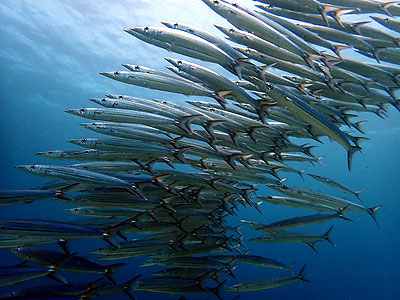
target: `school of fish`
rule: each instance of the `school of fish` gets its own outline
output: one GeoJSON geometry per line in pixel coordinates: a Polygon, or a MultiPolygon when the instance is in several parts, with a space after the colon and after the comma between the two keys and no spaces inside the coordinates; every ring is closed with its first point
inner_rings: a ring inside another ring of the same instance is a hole
{"type": "Polygon", "coordinates": [[[100,74],[123,83],[167,92],[165,98],[173,98],[173,93],[194,96],[184,104],[168,100],[144,99],[129,95],[108,94],[102,99],[89,99],[98,105],[94,108],[69,109],[65,112],[90,120],[82,126],[105,137],[75,139],[68,141],[80,148],[41,152],[36,154],[50,159],[74,161],[71,165],[20,165],[16,168],[52,179],[38,188],[0,191],[0,205],[16,205],[49,198],[72,206],[63,212],[77,216],[74,221],[12,218],[0,220],[0,245],[22,260],[20,265],[0,266],[0,286],[8,286],[9,290],[1,299],[90,299],[122,292],[132,299],[140,299],[140,291],[174,294],[183,299],[192,294],[213,294],[218,298],[237,299],[241,292],[276,288],[298,281],[309,281],[305,264],[288,265],[275,258],[251,255],[251,243],[298,243],[310,246],[318,254],[317,243],[325,241],[335,245],[330,236],[333,226],[319,234],[306,232],[304,227],[340,219],[351,222],[350,211],[367,213],[378,224],[376,213],[381,205],[361,203],[361,193],[331,179],[291,167],[291,162],[321,164],[321,158],[312,155],[312,149],[324,136],[341,145],[345,154],[341,168],[351,170],[352,155],[361,150],[360,142],[367,140],[357,118],[359,113],[369,112],[385,118],[389,104],[400,111],[396,93],[400,85],[400,20],[400,6],[397,1],[387,3],[370,0],[257,0],[255,9],[222,0],[201,0],[212,10],[230,23],[231,27],[216,26],[232,44],[201,29],[186,24],[162,22],[164,26],[133,27],[124,31],[145,42],[182,55],[182,59],[166,58],[168,71],[136,65],[123,64],[127,71],[104,72],[100,74]],[[263,213],[263,202],[298,208],[299,214],[290,218],[273,222],[260,215],[257,220],[240,220],[241,207],[249,207],[263,213]],[[264,268],[273,268],[285,275],[244,282],[235,268],[242,263],[264,268]],[[102,246],[87,253],[78,253],[68,245],[72,239],[102,239],[102,246]],[[144,263],[129,270],[131,277],[120,283],[113,274],[140,255],[144,263]],[[290,175],[321,182],[321,191],[290,185],[290,175]],[[26,288],[21,282],[45,275],[59,284],[26,288]],[[99,274],[97,280],[76,285],[68,283],[73,273],[99,274]],[[203,65],[217,64],[231,73],[229,78],[203,65]],[[248,239],[240,232],[242,226],[251,227],[258,236],[248,239]],[[365,21],[354,23],[347,21],[349,16],[364,16],[365,21]],[[363,59],[348,59],[346,53],[356,54],[363,59]],[[336,189],[338,193],[325,192],[327,186],[336,189]],[[195,63],[184,60],[184,56],[197,59],[195,63]],[[301,214],[301,209],[315,212],[301,214]],[[114,261],[110,265],[101,261],[114,261]]]}

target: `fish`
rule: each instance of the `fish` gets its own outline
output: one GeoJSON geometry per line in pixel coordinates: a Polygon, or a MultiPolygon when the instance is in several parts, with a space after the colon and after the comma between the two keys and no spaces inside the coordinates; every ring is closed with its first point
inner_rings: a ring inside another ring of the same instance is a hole
{"type": "Polygon", "coordinates": [[[230,292],[242,292],[262,290],[274,288],[279,287],[301,280],[307,282],[309,282],[303,275],[306,266],[305,264],[299,272],[297,276],[283,277],[277,277],[258,280],[242,283],[236,284],[232,286],[225,288],[225,291],[230,292]]]}
{"type": "Polygon", "coordinates": [[[56,197],[62,194],[62,191],[52,190],[39,190],[30,189],[26,190],[0,190],[0,206],[5,205],[10,205],[22,203],[31,203],[38,200],[46,199],[56,197]]]}
{"type": "Polygon", "coordinates": [[[339,143],[347,150],[348,154],[348,169],[351,170],[351,160],[354,153],[362,149],[358,146],[352,146],[349,141],[349,138],[334,124],[323,114],[300,99],[292,94],[286,92],[278,87],[271,84],[267,84],[267,89],[266,91],[272,98],[283,106],[286,107],[302,119],[323,132],[339,143]]]}
{"type": "Polygon", "coordinates": [[[46,276],[62,283],[67,284],[68,282],[65,278],[56,272],[57,268],[61,267],[64,264],[74,256],[74,254],[67,255],[63,254],[63,255],[59,260],[52,262],[46,266],[42,267],[29,267],[24,264],[20,264],[15,266],[0,267],[0,286],[4,286],[8,285],[17,284],[24,281],[39,277],[46,276]]]}
{"type": "Polygon", "coordinates": [[[17,168],[29,172],[42,176],[61,179],[68,180],[75,182],[83,182],[93,184],[120,187],[126,188],[133,193],[145,199],[145,197],[134,184],[125,181],[118,178],[103,174],[91,171],[80,169],[76,169],[69,167],[56,166],[46,165],[20,165],[15,168],[17,168]]]}
{"type": "MultiPolygon", "coordinates": [[[[74,255],[57,268],[67,270],[75,272],[92,273],[101,273],[111,281],[116,284],[116,281],[113,276],[113,271],[117,268],[125,266],[125,263],[120,263],[112,265],[104,266],[99,265],[84,258],[79,256],[74,255]]],[[[53,251],[32,247],[18,247],[10,250],[10,252],[16,256],[28,261],[34,262],[35,264],[44,265],[48,265],[52,261],[57,261],[62,260],[66,253],[53,251]]]]}
{"type": "Polygon", "coordinates": [[[338,210],[334,207],[333,207],[326,205],[316,203],[309,201],[291,197],[277,196],[260,196],[256,197],[264,201],[275,204],[280,205],[298,208],[314,210],[319,211],[325,211],[332,212],[338,210]]]}
{"type": "Polygon", "coordinates": [[[371,16],[371,18],[375,21],[388,28],[395,31],[400,32],[400,22],[395,20],[388,17],[384,18],[385,17],[375,16],[371,16]]]}
{"type": "Polygon", "coordinates": [[[330,234],[334,226],[331,226],[324,234],[318,235],[314,234],[293,232],[289,232],[282,230],[275,232],[270,233],[266,235],[250,239],[249,241],[265,243],[283,243],[292,242],[309,245],[318,255],[319,253],[315,246],[316,243],[325,240],[335,246],[334,242],[330,238],[330,234]]]}
{"type": "Polygon", "coordinates": [[[287,219],[260,226],[258,225],[256,230],[267,232],[285,230],[283,229],[295,228],[317,224],[329,221],[335,219],[339,218],[343,219],[347,221],[353,221],[345,216],[342,212],[347,208],[345,207],[341,209],[338,209],[336,213],[328,214],[318,214],[303,216],[294,217],[287,219]]]}
{"type": "Polygon", "coordinates": [[[321,182],[333,187],[342,191],[349,194],[353,194],[355,196],[361,201],[360,194],[364,189],[357,191],[353,191],[349,189],[341,184],[331,179],[321,176],[322,175],[312,174],[308,173],[307,175],[308,175],[320,182],[321,182]]]}
{"type": "Polygon", "coordinates": [[[382,205],[377,206],[369,208],[363,206],[343,198],[338,197],[331,195],[318,191],[284,185],[279,186],[277,185],[267,184],[267,186],[279,191],[286,195],[299,198],[316,203],[322,204],[338,208],[343,207],[347,207],[348,210],[352,210],[361,211],[369,214],[376,224],[378,225],[376,218],[376,211],[382,207],[382,205]]]}

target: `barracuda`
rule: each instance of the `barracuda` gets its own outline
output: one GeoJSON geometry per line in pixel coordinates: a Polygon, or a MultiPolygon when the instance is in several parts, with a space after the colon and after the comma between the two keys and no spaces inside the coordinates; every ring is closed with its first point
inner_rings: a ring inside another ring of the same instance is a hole
{"type": "Polygon", "coordinates": [[[345,134],[324,115],[314,108],[297,97],[294,97],[293,94],[289,93],[282,89],[267,83],[267,94],[281,105],[286,107],[300,118],[302,119],[336,141],[344,147],[348,153],[348,167],[351,171],[351,161],[353,154],[361,149],[360,147],[351,145],[347,135],[345,134]]]}

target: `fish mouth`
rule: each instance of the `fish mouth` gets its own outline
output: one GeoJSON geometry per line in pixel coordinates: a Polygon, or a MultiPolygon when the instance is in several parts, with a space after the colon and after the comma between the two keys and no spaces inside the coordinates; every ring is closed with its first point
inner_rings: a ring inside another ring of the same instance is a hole
{"type": "Polygon", "coordinates": [[[114,78],[114,75],[113,77],[114,73],[112,72],[99,72],[99,74],[110,78],[114,78]]]}

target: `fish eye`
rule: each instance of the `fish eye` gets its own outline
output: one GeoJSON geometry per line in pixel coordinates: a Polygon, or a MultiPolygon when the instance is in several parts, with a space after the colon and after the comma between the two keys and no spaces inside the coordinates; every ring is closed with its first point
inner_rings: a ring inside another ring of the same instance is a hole
{"type": "Polygon", "coordinates": [[[104,247],[100,247],[100,248],[97,249],[101,251],[105,249],[104,247]]]}
{"type": "Polygon", "coordinates": [[[124,97],[121,95],[119,95],[118,98],[121,99],[124,97]]]}
{"type": "Polygon", "coordinates": [[[87,110],[84,108],[82,108],[78,111],[81,112],[85,112],[87,110]]]}
{"type": "Polygon", "coordinates": [[[147,26],[143,28],[145,29],[143,30],[148,31],[149,29],[149,27],[147,26]]]}
{"type": "Polygon", "coordinates": [[[261,237],[257,237],[257,240],[261,240],[261,237]]]}
{"type": "Polygon", "coordinates": [[[30,259],[32,257],[29,255],[25,255],[26,260],[27,259],[30,259]]]}
{"type": "Polygon", "coordinates": [[[216,0],[212,2],[214,3],[213,4],[217,6],[219,3],[220,2],[216,0]]]}
{"type": "Polygon", "coordinates": [[[182,65],[182,61],[180,60],[178,60],[177,63],[178,65],[182,65]]]}
{"type": "Polygon", "coordinates": [[[116,71],[112,74],[117,75],[120,73],[117,71],[116,71]]]}
{"type": "Polygon", "coordinates": [[[285,185],[282,185],[281,188],[285,190],[289,188],[285,185]]]}
{"type": "Polygon", "coordinates": [[[31,169],[35,169],[35,165],[31,165],[30,168],[31,169]]]}
{"type": "Polygon", "coordinates": [[[80,139],[82,140],[80,141],[84,143],[88,141],[87,140],[86,138],[82,138],[84,139],[80,139]]]}
{"type": "Polygon", "coordinates": [[[234,289],[237,290],[239,288],[238,285],[234,285],[234,289]]]}
{"type": "Polygon", "coordinates": [[[179,24],[177,23],[173,24],[174,29],[175,28],[178,28],[179,24]]]}
{"type": "Polygon", "coordinates": [[[20,252],[19,249],[20,248],[16,248],[15,250],[14,248],[14,253],[18,254],[20,252]]]}
{"type": "Polygon", "coordinates": [[[236,31],[232,28],[230,28],[229,31],[231,33],[235,32],[236,31]]]}
{"type": "Polygon", "coordinates": [[[272,199],[272,196],[267,196],[268,199],[272,199]]]}
{"type": "Polygon", "coordinates": [[[140,68],[141,67],[137,65],[133,68],[136,70],[139,70],[140,68]]]}
{"type": "Polygon", "coordinates": [[[84,152],[85,154],[89,154],[89,150],[85,150],[84,152]]]}

